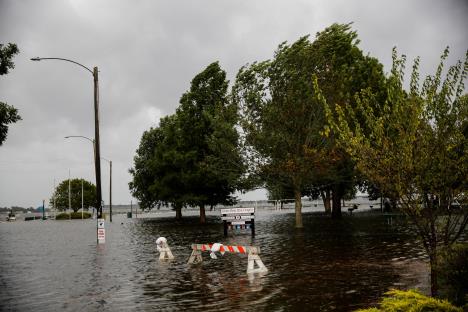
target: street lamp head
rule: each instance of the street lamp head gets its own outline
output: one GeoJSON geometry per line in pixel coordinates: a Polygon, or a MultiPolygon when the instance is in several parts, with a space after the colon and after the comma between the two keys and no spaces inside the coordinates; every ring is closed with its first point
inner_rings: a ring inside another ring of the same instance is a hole
{"type": "Polygon", "coordinates": [[[29,59],[32,61],[39,61],[42,59],[38,57],[34,57],[34,58],[29,59]]]}

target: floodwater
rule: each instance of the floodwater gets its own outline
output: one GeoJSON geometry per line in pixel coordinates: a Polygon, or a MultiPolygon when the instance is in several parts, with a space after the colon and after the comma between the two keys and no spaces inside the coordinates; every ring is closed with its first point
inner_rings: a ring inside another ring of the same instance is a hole
{"type": "Polygon", "coordinates": [[[208,225],[199,226],[194,212],[179,223],[175,223],[172,211],[159,213],[157,218],[126,219],[124,215],[114,216],[113,223],[106,222],[106,245],[96,245],[96,220],[57,221],[53,220],[0,222],[0,311],[234,311],[351,311],[374,304],[390,288],[420,288],[427,292],[427,266],[424,253],[411,231],[394,221],[390,226],[384,216],[369,214],[346,216],[340,221],[331,220],[327,217],[311,213],[304,214],[304,230],[294,230],[294,213],[259,211],[256,217],[256,235],[253,240],[247,230],[229,231],[229,237],[224,238],[222,224],[216,212],[208,213],[208,225]],[[252,245],[260,247],[262,260],[269,270],[266,275],[246,275],[247,255],[227,254],[212,260],[206,251],[203,255],[203,264],[187,265],[192,243],[210,243],[214,242],[236,245],[252,245]],[[174,261],[160,262],[154,241],[160,236],[166,237],[175,257],[174,261]]]}

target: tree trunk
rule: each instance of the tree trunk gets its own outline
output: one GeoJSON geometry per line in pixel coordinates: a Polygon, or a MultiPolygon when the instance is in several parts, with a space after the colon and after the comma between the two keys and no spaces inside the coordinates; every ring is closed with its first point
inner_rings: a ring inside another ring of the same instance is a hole
{"type": "Polygon", "coordinates": [[[296,222],[295,227],[298,228],[303,228],[302,217],[302,211],[301,192],[299,189],[295,188],[294,192],[295,198],[295,220],[296,222]]]}
{"type": "Polygon", "coordinates": [[[342,217],[341,210],[341,197],[342,197],[341,193],[341,188],[338,184],[334,184],[332,188],[332,218],[335,219],[339,219],[342,217]]]}
{"type": "Polygon", "coordinates": [[[431,250],[430,263],[430,269],[431,289],[431,295],[432,297],[436,297],[438,293],[437,271],[437,258],[435,250],[433,250],[432,252],[431,250]]]}
{"type": "MultiPolygon", "coordinates": [[[[436,297],[438,292],[437,269],[438,271],[437,247],[437,235],[436,228],[437,216],[431,215],[430,230],[431,232],[429,236],[430,242],[429,240],[430,252],[429,252],[431,275],[431,296],[436,297]]],[[[430,204],[430,208],[432,211],[432,200],[430,204]]]]}
{"type": "Polygon", "coordinates": [[[332,213],[331,212],[331,198],[330,189],[326,189],[324,193],[324,191],[321,191],[321,194],[324,205],[325,211],[328,214],[332,213]]]}
{"type": "Polygon", "coordinates": [[[200,204],[199,209],[200,207],[200,222],[201,224],[205,224],[206,222],[205,206],[204,204],[200,204]]]}
{"type": "Polygon", "coordinates": [[[183,207],[179,206],[176,206],[174,207],[176,211],[176,219],[178,220],[182,219],[182,215],[181,208],[183,207]]]}

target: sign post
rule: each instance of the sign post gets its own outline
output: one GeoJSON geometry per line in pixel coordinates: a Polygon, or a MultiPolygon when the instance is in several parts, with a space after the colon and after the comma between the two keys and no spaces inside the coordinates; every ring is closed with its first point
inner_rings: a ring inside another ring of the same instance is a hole
{"type": "Polygon", "coordinates": [[[104,219],[97,219],[97,240],[98,244],[104,244],[105,242],[105,224],[104,219]]]}
{"type": "Polygon", "coordinates": [[[235,229],[250,229],[252,236],[255,236],[255,208],[230,208],[226,209],[221,209],[224,231],[224,236],[226,237],[228,232],[228,228],[235,229]]]}

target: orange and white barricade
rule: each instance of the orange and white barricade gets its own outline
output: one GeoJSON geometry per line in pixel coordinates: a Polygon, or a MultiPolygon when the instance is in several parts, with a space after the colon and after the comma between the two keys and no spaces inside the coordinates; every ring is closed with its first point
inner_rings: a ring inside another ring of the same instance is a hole
{"type": "Polygon", "coordinates": [[[213,244],[191,244],[192,251],[191,255],[188,261],[188,264],[193,264],[202,262],[202,252],[206,251],[210,252],[210,256],[216,260],[215,252],[219,251],[222,255],[227,252],[232,253],[247,254],[248,256],[247,274],[256,273],[263,273],[268,271],[259,256],[260,252],[259,247],[251,246],[224,245],[217,243],[213,244]]]}

